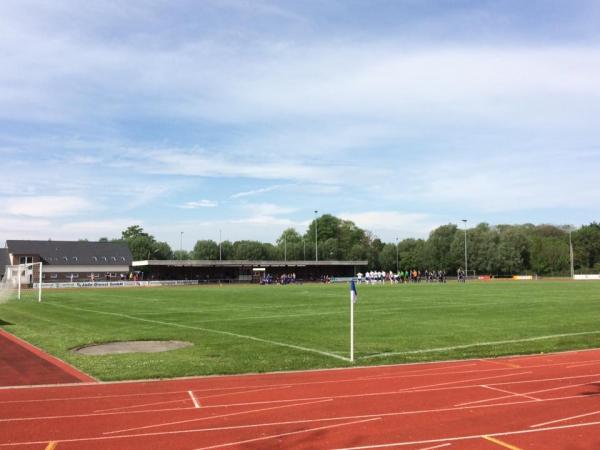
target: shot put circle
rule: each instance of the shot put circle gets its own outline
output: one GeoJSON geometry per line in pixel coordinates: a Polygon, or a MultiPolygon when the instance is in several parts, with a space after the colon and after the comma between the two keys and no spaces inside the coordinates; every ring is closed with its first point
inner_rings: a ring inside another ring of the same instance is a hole
{"type": "Polygon", "coordinates": [[[190,342],[180,341],[126,341],[112,342],[100,344],[95,344],[79,347],[72,351],[78,354],[91,355],[125,354],[126,353],[151,353],[164,352],[188,347],[194,345],[190,342]]]}

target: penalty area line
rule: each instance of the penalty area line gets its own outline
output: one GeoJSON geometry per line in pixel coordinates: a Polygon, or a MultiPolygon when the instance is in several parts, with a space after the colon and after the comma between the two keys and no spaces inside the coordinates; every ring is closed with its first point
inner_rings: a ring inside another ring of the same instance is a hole
{"type": "Polygon", "coordinates": [[[347,362],[351,362],[350,358],[339,355],[333,353],[315,349],[266,339],[220,330],[202,327],[187,325],[176,323],[142,318],[125,314],[100,311],[84,308],[71,307],[63,305],[56,304],[49,302],[45,302],[44,304],[66,309],[82,311],[124,318],[143,322],[194,330],[215,334],[224,335],[241,339],[245,339],[277,346],[289,348],[322,355],[330,357],[347,362]]]}
{"type": "Polygon", "coordinates": [[[509,340],[485,342],[480,342],[456,346],[425,349],[414,350],[398,352],[387,352],[363,356],[358,358],[362,360],[390,356],[397,356],[428,353],[452,351],[453,350],[465,349],[474,347],[509,344],[559,338],[587,335],[600,334],[600,331],[586,331],[588,332],[569,333],[552,335],[540,336],[529,338],[509,340]]]}

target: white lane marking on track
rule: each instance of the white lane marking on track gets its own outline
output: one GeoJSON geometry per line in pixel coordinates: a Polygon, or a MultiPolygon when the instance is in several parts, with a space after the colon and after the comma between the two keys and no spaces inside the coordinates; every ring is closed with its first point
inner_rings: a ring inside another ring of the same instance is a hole
{"type": "Polygon", "coordinates": [[[541,428],[530,430],[520,430],[507,432],[491,433],[487,433],[479,435],[470,435],[426,440],[416,441],[404,441],[385,444],[339,448],[335,450],[359,450],[403,446],[425,444],[450,441],[452,442],[477,439],[481,439],[485,436],[497,437],[502,436],[509,436],[527,434],[541,432],[592,426],[600,425],[600,422],[587,422],[585,423],[553,427],[541,428]]]}
{"type": "Polygon", "coordinates": [[[534,341],[565,337],[588,335],[595,334],[600,334],[600,331],[589,331],[587,332],[569,333],[552,335],[540,336],[529,338],[487,342],[481,342],[456,346],[445,347],[396,352],[387,352],[363,356],[356,358],[361,360],[381,357],[392,356],[417,354],[437,352],[444,352],[453,350],[464,349],[481,346],[499,345],[534,341]]]}
{"type": "Polygon", "coordinates": [[[502,392],[506,394],[511,394],[509,395],[515,396],[522,397],[537,401],[541,401],[541,399],[531,396],[525,394],[517,393],[510,391],[486,385],[481,385],[482,387],[499,392],[502,392]]]}
{"type": "Polygon", "coordinates": [[[274,410],[278,409],[289,408],[333,401],[330,397],[326,399],[285,405],[266,408],[263,408],[252,410],[241,411],[233,413],[210,416],[179,421],[172,422],[168,422],[157,424],[120,430],[105,432],[102,434],[107,435],[127,432],[140,430],[160,427],[200,421],[216,419],[217,418],[229,417],[241,415],[274,410]]]}
{"type": "Polygon", "coordinates": [[[264,436],[257,438],[249,439],[241,441],[225,443],[196,449],[197,450],[206,450],[223,447],[245,444],[277,438],[293,435],[335,428],[373,421],[381,419],[379,418],[372,418],[363,420],[347,422],[344,423],[312,428],[285,433],[275,434],[277,435],[264,436]]]}
{"type": "Polygon", "coordinates": [[[530,428],[536,428],[542,426],[548,425],[561,422],[570,420],[589,416],[593,415],[600,414],[600,411],[596,411],[588,413],[572,416],[554,420],[538,424],[532,425],[531,424],[530,428]]]}
{"type": "MultiPolygon", "coordinates": [[[[462,371],[454,371],[426,374],[420,372],[430,369],[418,369],[409,371],[402,375],[367,376],[345,379],[341,379],[325,381],[314,381],[298,383],[292,383],[269,385],[254,385],[230,387],[208,388],[196,388],[195,391],[200,392],[235,390],[242,390],[261,387],[291,386],[293,387],[300,386],[330,384],[336,384],[348,382],[359,382],[365,380],[370,380],[394,378],[411,378],[426,375],[436,376],[514,370],[513,368],[499,368],[462,371]]],[[[144,393],[122,394],[117,394],[98,396],[89,396],[10,400],[4,399],[0,400],[0,406],[11,403],[27,403],[61,401],[88,400],[127,397],[178,394],[186,391],[181,390],[177,391],[168,391],[144,393]]],[[[54,389],[72,388],[108,386],[120,386],[139,383],[130,381],[124,382],[112,382],[87,384],[83,383],[47,386],[31,386],[26,388],[43,389],[50,387],[54,389]]],[[[576,376],[516,382],[513,383],[524,383],[588,377],[600,375],[600,373],[576,376]]],[[[522,367],[528,369],[544,368],[562,366],[569,363],[561,362],[559,363],[544,364],[522,367]]],[[[172,381],[184,381],[188,382],[198,380],[200,377],[190,377],[188,378],[177,378],[172,381]]],[[[0,394],[3,390],[7,391],[22,390],[24,387],[0,387],[0,394]]],[[[350,370],[372,370],[374,367],[362,366],[350,370]]],[[[418,364],[441,364],[438,362],[404,364],[403,367],[418,364]]],[[[597,350],[581,350],[566,353],[583,353],[597,350]]],[[[307,371],[313,374],[333,369],[307,371]]],[[[398,365],[385,365],[378,368],[398,367],[398,365]]],[[[448,368],[461,367],[464,365],[445,367],[448,368]]],[[[443,368],[435,368],[439,371],[443,368]]],[[[339,369],[343,371],[348,369],[339,369]]]]}
{"type": "MultiPolygon", "coordinates": [[[[182,411],[188,411],[196,408],[186,407],[184,408],[174,408],[132,411],[125,411],[102,413],[79,414],[50,416],[27,417],[21,418],[0,419],[0,422],[12,422],[42,420],[58,420],[70,418],[106,416],[124,414],[141,414],[167,412],[182,411]]],[[[519,401],[515,402],[507,402],[488,405],[463,406],[459,406],[426,410],[414,410],[376,414],[376,416],[393,416],[419,414],[442,412],[461,411],[467,409],[478,409],[493,408],[499,406],[521,405],[533,403],[534,401],[519,401]]],[[[299,398],[287,400],[279,400],[223,405],[205,406],[201,409],[210,409],[235,406],[253,406],[263,404],[283,403],[319,400],[340,399],[347,398],[364,397],[373,394],[358,394],[356,395],[350,395],[330,397],[299,398]]],[[[579,395],[549,398],[534,403],[577,399],[585,399],[600,396],[600,394],[594,394],[583,396],[579,395]]],[[[375,415],[356,415],[358,416],[342,417],[344,419],[371,417],[375,415]]],[[[458,389],[477,387],[475,386],[459,387],[458,389]]],[[[379,393],[376,395],[388,395],[391,393],[379,393]]]]}
{"type": "MultiPolygon", "coordinates": [[[[580,384],[562,386],[551,388],[540,390],[532,391],[523,393],[527,395],[531,394],[535,394],[553,391],[588,385],[590,383],[578,383],[580,384]]],[[[503,396],[487,399],[469,402],[458,404],[454,406],[463,406],[477,404],[496,400],[500,400],[514,396],[512,395],[506,395],[508,396],[503,396]]]]}
{"type": "Polygon", "coordinates": [[[188,393],[193,403],[195,408],[200,409],[200,405],[198,401],[195,396],[191,390],[189,390],[188,393]]]}
{"type": "MultiPolygon", "coordinates": [[[[370,397],[384,395],[390,395],[406,393],[410,393],[429,392],[464,389],[469,389],[482,386],[479,383],[474,385],[458,386],[449,386],[442,388],[432,388],[409,391],[404,390],[342,395],[322,397],[300,398],[281,400],[273,400],[241,403],[219,404],[202,407],[205,409],[255,405],[313,400],[354,398],[361,397],[370,397]]],[[[39,420],[58,419],[62,418],[96,416],[121,414],[123,412],[103,412],[99,414],[83,414],[52,416],[45,416],[13,418],[0,419],[0,422],[39,420]]],[[[537,383],[551,381],[561,381],[565,380],[598,376],[599,374],[531,380],[515,381],[503,383],[494,383],[493,386],[514,385],[518,384],[537,383]]],[[[123,413],[148,413],[164,411],[176,411],[189,409],[191,408],[171,408],[167,409],[150,410],[134,411],[126,411],[123,413]]],[[[546,399],[541,401],[567,399],[583,397],[580,395],[571,396],[546,399]]],[[[571,387],[583,386],[590,383],[584,383],[580,384],[566,386],[571,387]]],[[[497,404],[500,405],[520,404],[519,402],[497,404]]],[[[585,397],[594,397],[600,394],[593,394],[585,397]]],[[[554,390],[561,389],[563,386],[551,389],[554,390]]],[[[177,391],[173,393],[180,393],[184,391],[177,391]]]]}
{"type": "Polygon", "coordinates": [[[280,342],[226,331],[202,327],[193,326],[170,322],[142,318],[125,314],[108,312],[82,308],[70,307],[47,302],[46,304],[61,308],[73,310],[78,310],[124,318],[143,322],[152,323],[180,328],[196,330],[214,334],[224,335],[241,339],[251,340],[277,346],[289,348],[322,355],[345,361],[350,362],[350,359],[330,352],[280,342]]]}
{"type": "Polygon", "coordinates": [[[156,402],[141,404],[137,404],[119,407],[103,409],[94,410],[93,413],[104,413],[122,411],[138,408],[150,406],[163,405],[173,403],[180,403],[187,402],[187,398],[183,399],[171,400],[166,401],[156,402]]]}
{"type": "Polygon", "coordinates": [[[453,445],[449,443],[445,443],[445,444],[438,445],[430,447],[423,448],[417,449],[420,450],[432,450],[448,446],[453,445]]]}
{"type": "Polygon", "coordinates": [[[592,365],[596,365],[600,364],[600,360],[596,360],[594,361],[589,361],[578,363],[572,364],[568,366],[565,367],[569,369],[572,368],[576,368],[588,366],[592,365]]]}
{"type": "Polygon", "coordinates": [[[283,385],[279,386],[267,387],[256,389],[246,389],[242,391],[230,392],[219,394],[215,394],[207,396],[203,396],[204,399],[217,398],[227,396],[231,396],[243,394],[260,392],[276,390],[287,389],[291,387],[290,385],[283,385]]]}
{"type": "MultiPolygon", "coordinates": [[[[63,438],[60,442],[71,442],[92,441],[112,439],[143,437],[194,433],[240,429],[254,428],[270,426],[278,426],[292,424],[346,420],[378,417],[382,418],[405,415],[415,414],[458,411],[469,409],[482,409],[503,406],[520,405],[534,403],[533,401],[522,401],[518,402],[510,402],[501,404],[487,405],[481,405],[472,407],[450,408],[445,408],[429,410],[398,412],[378,414],[362,415],[300,420],[283,422],[242,425],[184,430],[132,434],[82,438],[63,438]]],[[[47,443],[48,439],[40,441],[31,441],[0,444],[0,447],[31,445],[47,443]]],[[[566,400],[577,398],[581,398],[581,396],[569,396],[543,400],[543,402],[566,400]]],[[[64,417],[50,417],[46,419],[63,418],[64,417]]],[[[184,408],[190,410],[195,408],[184,408]]],[[[593,394],[594,397],[600,394],[593,394]]]]}

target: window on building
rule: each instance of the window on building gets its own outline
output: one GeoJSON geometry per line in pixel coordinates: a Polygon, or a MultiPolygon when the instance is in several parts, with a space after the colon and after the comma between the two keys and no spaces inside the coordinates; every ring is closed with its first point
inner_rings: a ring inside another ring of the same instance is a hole
{"type": "Polygon", "coordinates": [[[76,256],[72,257],[72,261],[75,262],[79,261],[78,260],[78,258],[79,257],[76,256]]]}
{"type": "Polygon", "coordinates": [[[20,259],[20,264],[29,264],[33,262],[33,257],[29,256],[21,256],[20,259]]]}

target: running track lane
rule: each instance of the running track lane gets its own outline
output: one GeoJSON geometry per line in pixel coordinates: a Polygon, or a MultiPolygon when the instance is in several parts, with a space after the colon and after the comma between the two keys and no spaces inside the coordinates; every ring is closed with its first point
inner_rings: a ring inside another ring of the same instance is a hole
{"type": "Polygon", "coordinates": [[[0,328],[0,386],[32,385],[64,383],[71,383],[80,381],[87,382],[94,381],[94,379],[62,361],[44,352],[38,348],[22,340],[0,328]]]}
{"type": "Polygon", "coordinates": [[[0,449],[87,449],[339,449],[484,449],[499,450],[508,449],[581,450],[600,449],[600,349],[535,356],[332,370],[181,379],[164,381],[86,384],[0,389],[0,449]]]}

